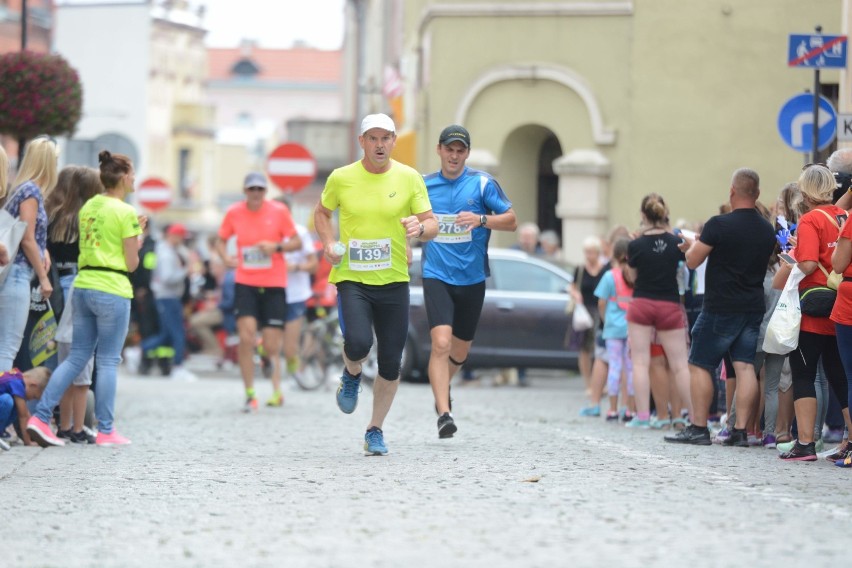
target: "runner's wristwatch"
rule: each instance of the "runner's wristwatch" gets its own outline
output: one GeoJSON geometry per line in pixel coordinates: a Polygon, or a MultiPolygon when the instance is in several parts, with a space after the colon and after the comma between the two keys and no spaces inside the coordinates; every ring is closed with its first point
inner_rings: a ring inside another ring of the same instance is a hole
{"type": "Polygon", "coordinates": [[[484,214],[480,216],[480,220],[481,226],[485,227],[487,224],[487,216],[484,214]]]}
{"type": "Polygon", "coordinates": [[[422,237],[425,231],[425,225],[422,223],[420,223],[419,226],[419,232],[417,236],[417,238],[418,238],[422,237]]]}

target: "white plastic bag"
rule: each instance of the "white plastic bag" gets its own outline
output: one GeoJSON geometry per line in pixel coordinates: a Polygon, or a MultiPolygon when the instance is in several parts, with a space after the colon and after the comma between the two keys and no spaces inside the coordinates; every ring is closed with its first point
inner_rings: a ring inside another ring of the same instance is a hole
{"type": "Polygon", "coordinates": [[[763,346],[763,352],[782,355],[789,353],[797,348],[801,321],[801,312],[798,287],[805,275],[798,267],[794,266],[783,289],[767,326],[763,346]]]}
{"type": "Polygon", "coordinates": [[[591,315],[583,303],[577,303],[574,308],[572,319],[572,327],[574,331],[585,331],[589,329],[594,325],[594,321],[591,315]]]}
{"type": "Polygon", "coordinates": [[[20,220],[12,216],[9,212],[4,209],[0,209],[0,241],[7,250],[9,258],[9,263],[0,268],[0,285],[4,282],[10,271],[18,252],[21,241],[25,233],[27,226],[26,222],[20,220]]]}

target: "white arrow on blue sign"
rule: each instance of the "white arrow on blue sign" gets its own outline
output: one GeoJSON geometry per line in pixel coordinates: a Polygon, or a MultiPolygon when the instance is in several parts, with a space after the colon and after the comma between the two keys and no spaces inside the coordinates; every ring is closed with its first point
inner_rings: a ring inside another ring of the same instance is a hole
{"type": "MultiPolygon", "coordinates": [[[[788,146],[801,153],[812,153],[813,125],[813,95],[809,93],[803,93],[790,98],[782,107],[778,116],[777,127],[782,139],[788,146]]],[[[822,150],[831,144],[836,134],[837,116],[835,110],[827,98],[820,96],[818,119],[818,142],[819,150],[822,150]]]]}

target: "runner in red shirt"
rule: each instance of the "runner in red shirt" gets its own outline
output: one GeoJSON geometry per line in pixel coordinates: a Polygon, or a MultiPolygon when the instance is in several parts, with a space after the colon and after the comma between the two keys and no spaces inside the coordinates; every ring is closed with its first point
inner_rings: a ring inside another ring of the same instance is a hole
{"type": "Polygon", "coordinates": [[[272,372],[273,394],[266,404],[270,406],[283,406],[283,395],[281,391],[280,356],[287,305],[286,299],[287,269],[283,253],[301,249],[302,245],[289,210],[285,204],[266,199],[267,181],[262,173],[249,173],[244,180],[245,201],[234,204],[227,211],[218,233],[217,251],[228,266],[236,268],[235,308],[239,338],[238,360],[246,392],[245,412],[257,411],[257,402],[254,386],[254,357],[257,329],[261,328],[263,346],[273,365],[272,372]],[[236,237],[237,253],[235,257],[228,254],[225,242],[232,237],[236,237]]]}

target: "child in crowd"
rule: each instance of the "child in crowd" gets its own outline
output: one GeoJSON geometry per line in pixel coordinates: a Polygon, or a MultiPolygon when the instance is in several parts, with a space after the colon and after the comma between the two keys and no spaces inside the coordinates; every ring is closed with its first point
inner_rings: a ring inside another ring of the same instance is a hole
{"type": "MultiPolygon", "coordinates": [[[[36,367],[22,373],[17,368],[0,374],[0,432],[3,432],[17,420],[20,428],[20,437],[25,445],[36,445],[30,438],[26,428],[30,415],[25,401],[40,399],[51,375],[51,370],[46,367],[36,367]]],[[[9,451],[10,447],[5,439],[0,438],[0,449],[9,451]]]]}
{"type": "Polygon", "coordinates": [[[605,417],[609,421],[618,421],[618,397],[622,373],[624,368],[627,382],[628,404],[631,413],[635,412],[635,407],[632,368],[627,338],[628,337],[626,315],[628,305],[632,298],[632,284],[622,269],[626,264],[629,239],[621,238],[614,243],[612,255],[612,268],[604,274],[594,291],[594,295],[599,299],[598,306],[601,317],[604,323],[603,332],[609,364],[607,380],[607,389],[610,401],[610,409],[605,417]]]}

